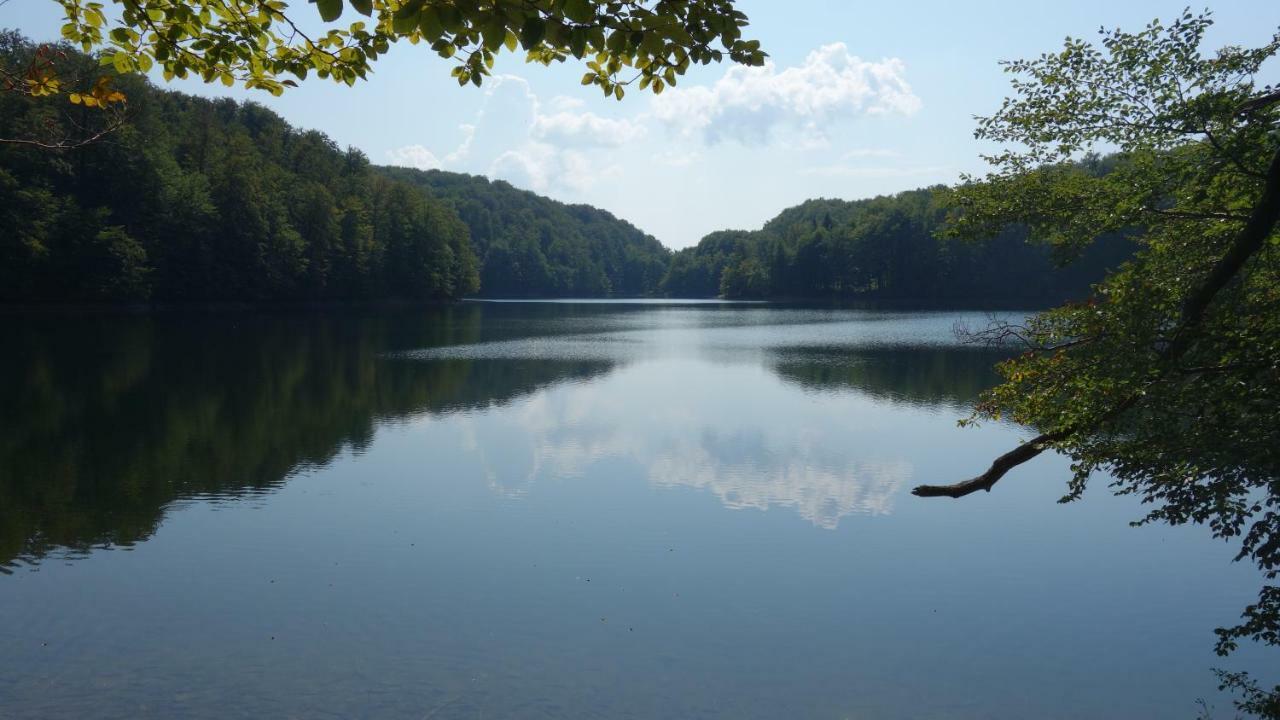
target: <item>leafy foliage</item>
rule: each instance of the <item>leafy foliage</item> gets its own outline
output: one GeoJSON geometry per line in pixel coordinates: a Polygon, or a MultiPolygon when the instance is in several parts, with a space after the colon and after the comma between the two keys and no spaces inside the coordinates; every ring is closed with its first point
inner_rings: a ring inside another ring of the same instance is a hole
{"type": "Polygon", "coordinates": [[[35,48],[25,47],[25,41],[17,31],[0,30],[0,95],[18,104],[24,99],[46,98],[65,92],[72,106],[100,109],[100,113],[82,113],[64,103],[54,107],[45,104],[40,114],[31,114],[25,126],[12,129],[18,134],[0,135],[0,144],[16,144],[49,149],[70,149],[94,142],[123,124],[126,118],[126,97],[114,84],[113,74],[101,72],[96,65],[64,47],[44,45],[35,48]]]}
{"type": "MultiPolygon", "coordinates": [[[[458,297],[476,289],[477,273],[466,227],[449,207],[416,188],[381,176],[358,151],[341,151],[323,134],[295,130],[264,108],[159,91],[137,76],[120,76],[117,81],[129,93],[131,121],[105,141],[87,145],[68,155],[19,145],[0,147],[0,217],[6,230],[0,237],[0,300],[313,300],[387,297],[423,299],[458,297]]],[[[0,94],[0,135],[61,118],[49,112],[50,99],[0,94]]],[[[30,44],[7,35],[0,56],[17,61],[36,51],[30,44]]],[[[91,58],[69,56],[68,60],[93,65],[91,58]]]]}
{"type": "MultiPolygon", "coordinates": [[[[21,146],[0,148],[0,220],[13,231],[0,239],[0,300],[328,300],[374,298],[452,298],[476,292],[480,279],[488,296],[642,296],[654,294],[671,255],[656,239],[605,212],[585,206],[562,204],[501,183],[458,174],[372,167],[358,151],[341,151],[320,133],[295,130],[265,108],[158,91],[140,77],[119,77],[131,96],[131,121],[107,141],[79,148],[73,158],[21,146]]],[[[0,94],[0,133],[60,121],[48,98],[0,94]]],[[[0,49],[14,59],[39,49],[11,34],[0,49]]],[[[92,65],[92,60],[69,50],[66,61],[92,65]]]]}
{"type": "MultiPolygon", "coordinates": [[[[980,121],[977,137],[1016,146],[992,157],[993,173],[956,190],[952,232],[956,237],[984,237],[1011,225],[1029,227],[1032,238],[1069,253],[1089,247],[1106,233],[1130,232],[1138,253],[1102,283],[1091,300],[1041,313],[1025,327],[997,326],[985,333],[991,339],[1017,338],[1027,352],[1000,367],[1005,382],[983,398],[973,420],[1010,418],[1044,433],[1012,465],[1051,447],[1072,457],[1074,473],[1065,501],[1080,497],[1094,471],[1109,471],[1115,492],[1134,495],[1153,508],[1141,522],[1206,523],[1214,536],[1238,542],[1238,559],[1252,559],[1271,581],[1280,574],[1280,238],[1275,225],[1280,209],[1280,94],[1255,78],[1280,47],[1280,34],[1260,48],[1227,47],[1208,57],[1199,50],[1211,17],[1187,13],[1166,26],[1156,21],[1136,33],[1103,30],[1099,46],[1070,38],[1061,52],[1006,64],[1016,92],[995,115],[980,121]],[[1069,160],[1097,146],[1120,150],[1108,173],[1092,173],[1069,160]]],[[[1268,585],[1237,627],[1219,630],[1218,652],[1228,654],[1242,638],[1280,645],[1280,589],[1268,585]]],[[[1256,690],[1243,709],[1276,708],[1277,687],[1270,703],[1256,690]]]]}
{"type": "Polygon", "coordinates": [[[1024,228],[995,228],[980,242],[961,242],[937,237],[945,220],[945,198],[938,189],[926,189],[860,201],[812,200],[784,211],[757,232],[723,231],[710,234],[696,246],[676,253],[661,287],[670,296],[745,298],[871,298],[1011,302],[1054,302],[1087,294],[1091,283],[1100,280],[1107,268],[1118,265],[1133,248],[1118,232],[1086,251],[1065,267],[1059,267],[1050,248],[1027,244],[1024,228]]]}
{"type": "Polygon", "coordinates": [[[161,68],[166,78],[192,76],[230,86],[238,83],[277,94],[310,74],[351,85],[367,76],[374,62],[400,40],[427,44],[440,56],[458,61],[452,72],[460,85],[481,84],[500,52],[524,49],[528,61],[547,65],[573,57],[586,63],[584,81],[621,100],[626,84],[661,93],[692,65],[729,60],[750,65],[762,65],[765,57],[758,42],[741,38],[748,19],[728,0],[312,0],[300,14],[284,0],[114,0],[110,8],[94,0],[56,0],[66,13],[62,36],[88,53],[103,48],[102,61],[123,73],[161,68]],[[348,8],[357,16],[353,23],[337,24],[348,8]]]}

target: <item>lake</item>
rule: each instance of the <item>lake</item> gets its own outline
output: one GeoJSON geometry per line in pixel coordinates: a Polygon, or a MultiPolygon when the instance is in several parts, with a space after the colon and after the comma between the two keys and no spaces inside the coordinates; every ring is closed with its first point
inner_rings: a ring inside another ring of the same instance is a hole
{"type": "Polygon", "coordinates": [[[1130,527],[1142,506],[1110,495],[1101,476],[1081,503],[1059,504],[1069,472],[1064,458],[1044,456],[1010,474],[993,491],[958,500],[913,498],[911,486],[970,478],[1030,433],[1013,425],[957,428],[1003,352],[959,344],[956,323],[982,324],[983,313],[827,309],[722,303],[474,303],[439,308],[329,312],[6,315],[0,379],[0,718],[1146,718],[1195,717],[1202,697],[1220,718],[1233,716],[1210,668],[1263,670],[1275,658],[1247,646],[1227,660],[1213,656],[1213,627],[1231,624],[1257,593],[1260,575],[1202,528],[1130,527]]]}

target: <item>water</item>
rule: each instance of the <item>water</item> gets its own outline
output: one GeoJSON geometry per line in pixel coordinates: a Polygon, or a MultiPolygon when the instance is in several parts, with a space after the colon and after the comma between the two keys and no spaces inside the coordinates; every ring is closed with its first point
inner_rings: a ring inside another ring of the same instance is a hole
{"type": "Polygon", "coordinates": [[[543,718],[1194,718],[1199,697],[1230,717],[1209,668],[1275,669],[1273,656],[1247,648],[1226,661],[1212,656],[1212,628],[1232,623],[1261,580],[1200,528],[1127,527],[1142,508],[1106,494],[1102,478],[1080,504],[1056,505],[1068,471],[1062,458],[1044,457],[1008,476],[993,492],[958,501],[912,498],[912,485],[971,477],[1026,433],[1010,425],[956,428],[1001,353],[957,345],[952,326],[982,314],[799,309],[747,304],[476,303],[438,309],[314,315],[8,316],[0,380],[0,718],[543,718]]]}

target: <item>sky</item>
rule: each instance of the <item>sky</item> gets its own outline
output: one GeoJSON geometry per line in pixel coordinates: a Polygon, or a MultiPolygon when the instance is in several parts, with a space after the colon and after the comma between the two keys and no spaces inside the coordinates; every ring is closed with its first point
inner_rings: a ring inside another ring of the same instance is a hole
{"type": "MultiPolygon", "coordinates": [[[[369,80],[352,88],[313,78],[282,96],[180,80],[169,86],[200,95],[251,99],[273,109],[296,127],[321,130],[342,146],[357,146],[374,162],[486,175],[560,200],[605,208],[675,248],[691,246],[710,231],[757,228],[783,209],[815,197],[858,199],[956,180],[985,170],[980,154],[995,149],[973,139],[974,117],[993,113],[1010,89],[999,60],[1032,57],[1061,48],[1065,36],[1092,38],[1102,26],[1135,30],[1155,18],[1172,19],[1186,7],[1186,0],[1076,0],[1072,2],[781,0],[741,0],[737,5],[752,21],[744,36],[760,40],[770,59],[764,68],[742,68],[729,63],[697,67],[659,97],[633,90],[621,101],[604,98],[598,89],[580,86],[583,67],[574,61],[548,68],[524,63],[522,54],[503,55],[483,88],[459,88],[449,72],[453,65],[423,46],[399,45],[378,61],[369,80]]],[[[1222,0],[1208,4],[1216,19],[1206,46],[1263,45],[1280,26],[1280,6],[1273,0],[1222,0]]],[[[57,38],[62,10],[53,0],[11,0],[0,5],[0,27],[17,28],[36,41],[57,38]]],[[[299,13],[312,11],[304,2],[294,2],[299,13]]]]}

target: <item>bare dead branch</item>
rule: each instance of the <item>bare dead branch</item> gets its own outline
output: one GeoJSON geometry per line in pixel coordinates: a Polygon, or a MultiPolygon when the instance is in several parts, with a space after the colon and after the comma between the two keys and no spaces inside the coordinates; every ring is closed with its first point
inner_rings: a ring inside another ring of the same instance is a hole
{"type": "Polygon", "coordinates": [[[67,138],[61,140],[47,141],[19,138],[0,138],[0,144],[26,146],[49,150],[73,150],[93,143],[118,129],[125,124],[126,118],[123,114],[114,119],[101,129],[87,136],[73,139],[67,138]]]}
{"type": "Polygon", "coordinates": [[[1065,438],[1065,432],[1041,435],[996,458],[988,470],[975,478],[951,485],[921,485],[911,490],[912,494],[921,497],[943,497],[960,498],[981,490],[989,492],[994,484],[1012,469],[1036,457],[1049,447],[1050,443],[1065,438]]]}

